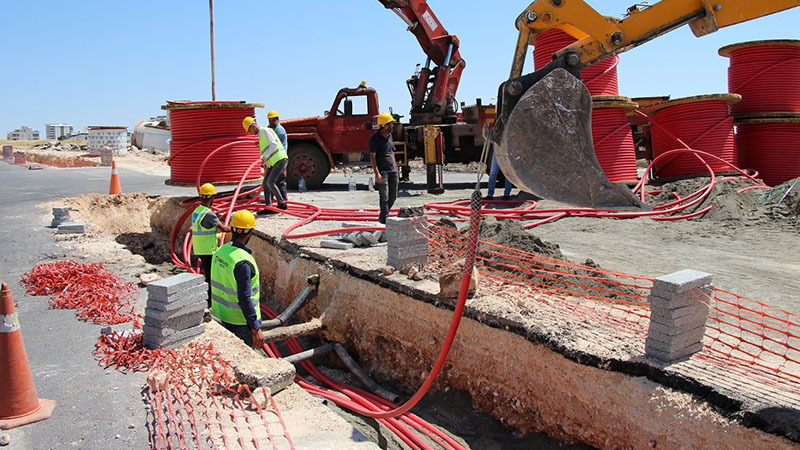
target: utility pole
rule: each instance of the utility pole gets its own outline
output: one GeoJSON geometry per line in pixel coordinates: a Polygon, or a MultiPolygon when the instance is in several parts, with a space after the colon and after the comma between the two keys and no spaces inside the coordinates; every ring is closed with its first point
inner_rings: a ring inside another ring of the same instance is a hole
{"type": "Polygon", "coordinates": [[[216,101],[215,94],[215,68],[214,45],[214,21],[213,4],[213,0],[209,0],[210,29],[210,37],[211,59],[211,85],[212,101],[216,101]]]}

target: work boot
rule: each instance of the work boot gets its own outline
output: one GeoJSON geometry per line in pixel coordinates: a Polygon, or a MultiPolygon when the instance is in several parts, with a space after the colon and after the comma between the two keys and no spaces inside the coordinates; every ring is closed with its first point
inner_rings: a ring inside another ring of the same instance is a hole
{"type": "Polygon", "coordinates": [[[288,205],[285,203],[277,205],[277,208],[283,210],[288,210],[288,205]]]}
{"type": "Polygon", "coordinates": [[[258,217],[259,216],[261,216],[277,214],[279,212],[269,209],[263,209],[257,212],[258,217]]]}

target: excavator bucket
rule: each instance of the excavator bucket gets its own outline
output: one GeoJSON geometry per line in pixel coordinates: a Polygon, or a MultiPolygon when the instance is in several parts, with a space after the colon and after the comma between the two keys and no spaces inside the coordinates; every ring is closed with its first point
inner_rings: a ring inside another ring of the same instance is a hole
{"type": "Polygon", "coordinates": [[[522,94],[514,104],[506,100],[506,106],[512,108],[492,140],[497,162],[503,172],[518,188],[544,198],[577,206],[614,210],[648,209],[624,183],[612,183],[605,175],[597,159],[593,145],[591,126],[592,101],[590,93],[580,80],[562,68],[556,68],[535,83],[522,94]]]}

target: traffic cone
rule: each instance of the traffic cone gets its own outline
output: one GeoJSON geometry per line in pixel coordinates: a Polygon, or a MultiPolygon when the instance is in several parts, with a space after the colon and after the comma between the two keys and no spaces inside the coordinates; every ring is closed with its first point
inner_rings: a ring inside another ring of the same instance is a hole
{"type": "Polygon", "coordinates": [[[55,401],[38,398],[27,358],[11,292],[7,285],[3,282],[0,294],[0,368],[0,427],[2,431],[34,422],[44,420],[50,417],[56,405],[55,401]]]}
{"type": "Polygon", "coordinates": [[[116,164],[114,160],[112,160],[112,171],[110,184],[109,195],[118,194],[122,193],[117,169],[116,164]]]}

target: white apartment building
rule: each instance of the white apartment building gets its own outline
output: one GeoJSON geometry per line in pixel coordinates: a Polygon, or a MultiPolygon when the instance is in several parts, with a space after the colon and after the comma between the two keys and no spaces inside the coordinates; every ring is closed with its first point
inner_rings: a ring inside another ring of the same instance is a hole
{"type": "Polygon", "coordinates": [[[117,126],[88,126],[89,147],[91,151],[98,151],[107,147],[112,150],[117,154],[123,154],[127,153],[128,137],[127,127],[117,126]]]}
{"type": "Polygon", "coordinates": [[[40,133],[38,130],[34,130],[29,127],[23,125],[20,128],[7,133],[7,140],[40,140],[40,133]]]}
{"type": "Polygon", "coordinates": [[[68,138],[72,134],[73,130],[73,126],[66,124],[45,124],[46,132],[46,139],[51,140],[60,140],[68,138]]]}

